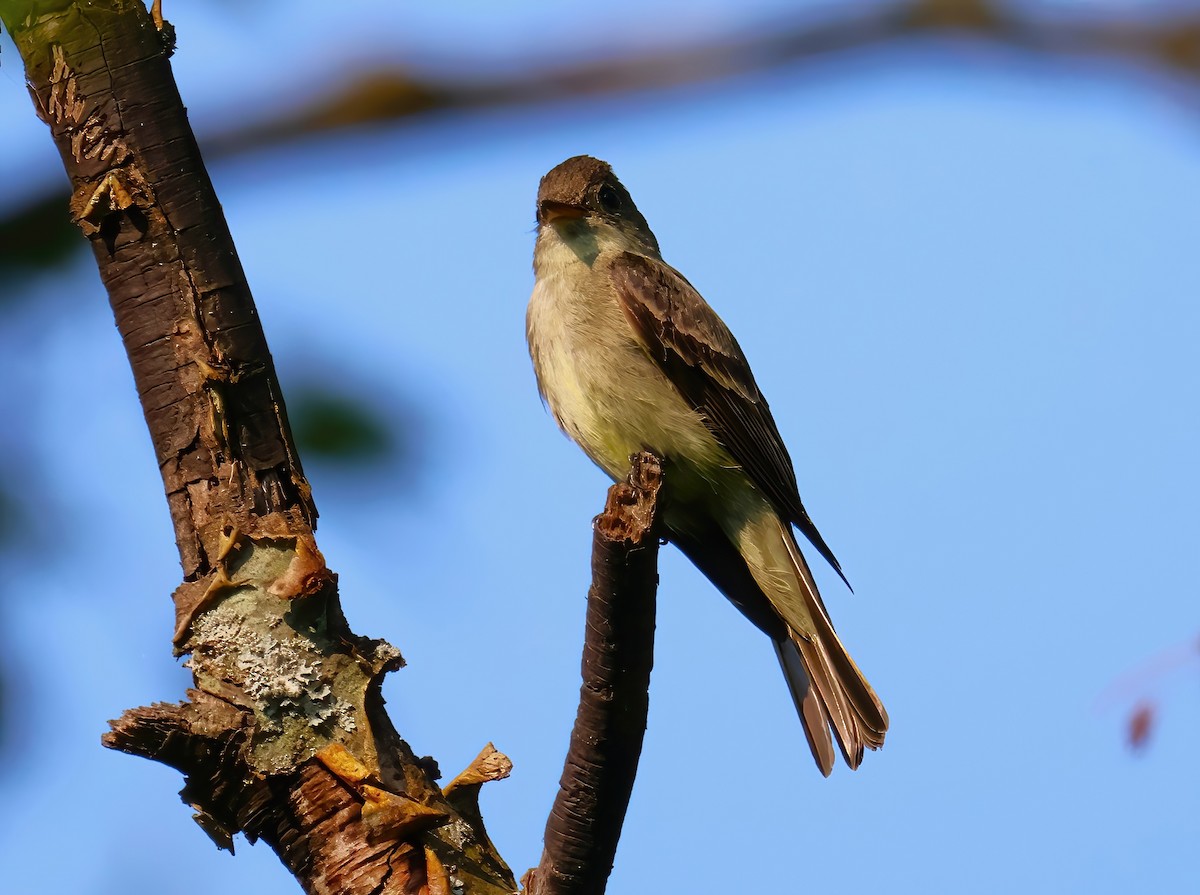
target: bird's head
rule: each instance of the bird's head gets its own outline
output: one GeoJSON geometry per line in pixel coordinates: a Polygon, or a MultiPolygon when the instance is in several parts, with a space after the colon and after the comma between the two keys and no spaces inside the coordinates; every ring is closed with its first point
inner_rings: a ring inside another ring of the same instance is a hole
{"type": "Polygon", "coordinates": [[[623,249],[659,257],[658,243],[644,218],[635,205],[627,189],[620,183],[608,163],[588,156],[575,156],[559,164],[542,178],[538,191],[537,214],[539,234],[551,229],[568,244],[582,239],[606,244],[614,242],[623,249]]]}

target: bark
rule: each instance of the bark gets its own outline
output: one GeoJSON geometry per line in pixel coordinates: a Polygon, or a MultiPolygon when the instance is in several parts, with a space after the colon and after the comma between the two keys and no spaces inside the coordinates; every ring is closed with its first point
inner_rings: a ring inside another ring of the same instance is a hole
{"type": "Polygon", "coordinates": [[[165,762],[186,774],[183,800],[195,808],[198,822],[218,844],[230,848],[235,831],[269,843],[308,893],[501,893],[516,889],[512,875],[487,838],[469,787],[448,795],[438,788],[434,763],[416,758],[391,725],[378,690],[383,673],[403,663],[393,646],[352,634],[343,618],[334,575],[328,570],[313,538],[316,510],[290,435],[282,395],[247,283],[171,75],[169,29],[156,29],[144,5],[136,0],[2,1],[0,15],[18,47],[37,109],[51,131],[72,184],[71,216],[91,243],[128,354],[163,479],[185,577],[176,592],[175,648],[189,657],[196,684],[187,702],[131,710],[114,723],[105,745],[165,762]]]}
{"type": "Polygon", "coordinates": [[[635,456],[629,481],[611,487],[604,513],[596,519],[592,558],[593,582],[589,592],[580,702],[558,794],[547,823],[541,862],[524,879],[529,895],[601,895],[606,889],[639,761],[648,712],[648,687],[653,661],[659,534],[658,496],[664,480],[660,463],[651,453],[635,456]]]}
{"type": "MultiPolygon", "coordinates": [[[[308,893],[490,894],[516,891],[514,878],[488,838],[477,803],[481,784],[506,776],[512,765],[490,745],[442,791],[435,762],[415,756],[390,723],[379,690],[383,674],[404,664],[394,646],[353,634],[342,615],[336,577],[326,566],[313,535],[317,514],[288,426],[283,398],[251,294],[169,68],[172,32],[137,0],[0,0],[0,17],[19,47],[32,97],[61,154],[73,190],[70,217],[90,241],[127,352],[161,471],[184,573],[176,593],[175,650],[188,655],[195,682],[184,702],[129,709],[103,738],[105,746],[166,763],[186,775],[181,797],[217,846],[232,849],[236,832],[269,844],[308,893]]],[[[600,893],[604,891],[635,775],[646,721],[657,576],[657,498],[662,479],[657,458],[641,455],[628,482],[614,485],[596,526],[580,706],[557,801],[546,828],[546,850],[533,883],[538,893],[600,893]]]]}

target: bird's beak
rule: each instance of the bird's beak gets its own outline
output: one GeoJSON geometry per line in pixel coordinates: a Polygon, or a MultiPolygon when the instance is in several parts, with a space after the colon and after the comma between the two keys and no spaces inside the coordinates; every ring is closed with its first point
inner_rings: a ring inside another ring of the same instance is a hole
{"type": "Polygon", "coordinates": [[[585,209],[579,206],[550,200],[544,200],[539,203],[538,212],[539,224],[550,224],[563,220],[572,220],[581,218],[585,213],[585,209]]]}

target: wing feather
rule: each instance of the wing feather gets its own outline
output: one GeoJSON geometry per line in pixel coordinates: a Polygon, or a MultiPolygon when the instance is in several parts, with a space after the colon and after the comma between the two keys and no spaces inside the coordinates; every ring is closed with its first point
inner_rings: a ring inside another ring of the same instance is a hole
{"type": "Polygon", "coordinates": [[[611,276],[628,320],[650,354],[683,397],[703,416],[710,430],[784,518],[796,526],[845,581],[838,561],[815,526],[801,502],[792,462],[770,411],[738,343],[725,324],[684,277],[665,262],[626,251],[611,262],[611,276]]]}

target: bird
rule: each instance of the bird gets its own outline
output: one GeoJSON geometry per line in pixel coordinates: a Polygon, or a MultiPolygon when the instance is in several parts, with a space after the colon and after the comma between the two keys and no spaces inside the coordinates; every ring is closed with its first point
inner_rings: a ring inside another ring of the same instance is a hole
{"type": "Polygon", "coordinates": [[[793,529],[799,530],[845,582],[843,570],[801,503],[793,465],[768,405],[733,334],[688,280],[663,260],[656,237],[608,163],[583,154],[563,161],[540,179],[536,205],[535,282],[526,315],[527,342],[541,397],[559,426],[613,481],[625,478],[633,455],[646,449],[662,460],[667,491],[663,516],[665,534],[773,645],[815,761],[827,778],[835,765],[834,738],[848,767],[858,768],[866,749],[881,748],[890,720],[882,703],[839,639],[793,529]]]}

